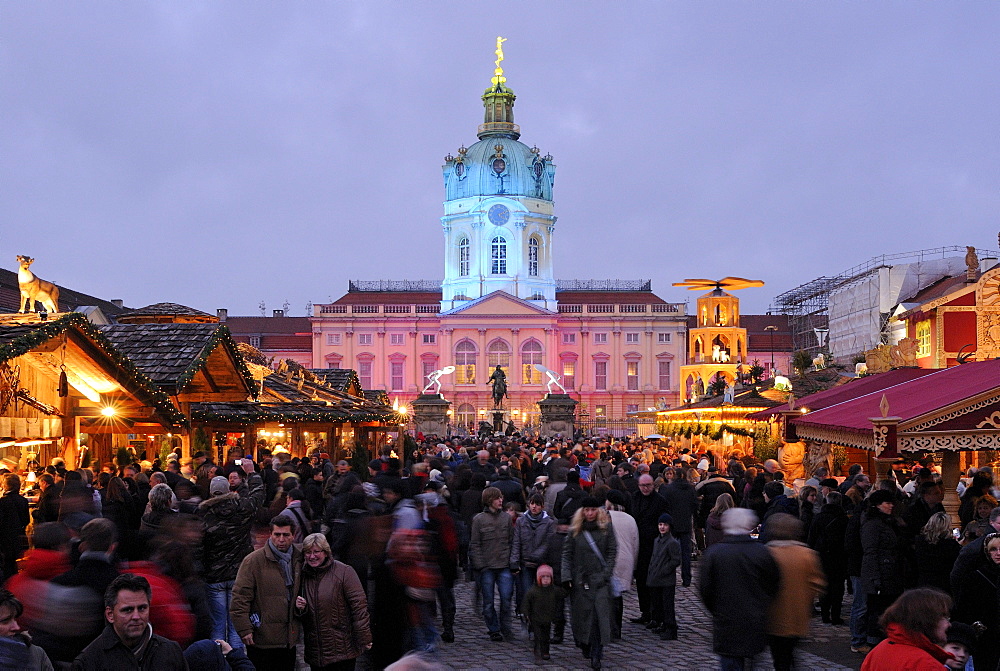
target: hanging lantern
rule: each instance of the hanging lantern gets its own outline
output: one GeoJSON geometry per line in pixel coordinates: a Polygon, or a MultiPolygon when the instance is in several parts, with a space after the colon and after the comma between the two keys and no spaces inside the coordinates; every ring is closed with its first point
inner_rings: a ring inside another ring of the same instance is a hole
{"type": "Polygon", "coordinates": [[[67,375],[65,368],[65,366],[61,366],[61,370],[58,385],[58,396],[62,398],[69,396],[69,387],[67,375]]]}

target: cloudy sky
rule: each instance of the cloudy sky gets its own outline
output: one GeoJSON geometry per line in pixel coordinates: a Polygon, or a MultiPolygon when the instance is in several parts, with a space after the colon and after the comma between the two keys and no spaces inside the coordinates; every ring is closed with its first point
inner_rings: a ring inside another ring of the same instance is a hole
{"type": "Polygon", "coordinates": [[[474,141],[497,34],[507,37],[505,66],[524,140],[556,159],[556,275],[561,278],[652,278],[656,292],[670,301],[694,297],[669,285],[684,278],[736,275],[766,280],[765,288],[743,291],[744,311],[763,311],[775,295],[822,274],[836,274],[872,256],[951,245],[996,249],[1000,203],[1000,86],[1000,4],[992,2],[292,2],[52,2],[25,0],[0,3],[0,266],[14,270],[16,253],[34,255],[39,276],[135,307],[164,300],[243,315],[288,304],[292,315],[346,292],[348,279],[439,279],[442,275],[442,156],[474,141]]]}

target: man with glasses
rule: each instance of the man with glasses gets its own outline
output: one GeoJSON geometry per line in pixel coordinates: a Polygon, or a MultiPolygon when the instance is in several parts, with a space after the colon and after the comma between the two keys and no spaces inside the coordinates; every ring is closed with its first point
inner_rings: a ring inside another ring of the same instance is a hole
{"type": "Polygon", "coordinates": [[[660,516],[667,511],[667,502],[655,491],[653,478],[648,474],[642,474],[638,480],[638,491],[632,495],[631,508],[630,512],[636,522],[639,538],[635,575],[640,612],[640,617],[631,619],[634,624],[650,625],[652,606],[649,589],[646,584],[646,579],[655,541],[659,535],[658,522],[660,516]]]}

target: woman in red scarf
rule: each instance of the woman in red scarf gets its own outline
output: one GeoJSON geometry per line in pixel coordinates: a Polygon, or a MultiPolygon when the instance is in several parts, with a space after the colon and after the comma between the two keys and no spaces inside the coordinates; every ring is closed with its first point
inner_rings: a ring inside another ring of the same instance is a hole
{"type": "Polygon", "coordinates": [[[945,593],[933,588],[919,588],[905,592],[888,607],[879,620],[888,637],[868,653],[860,671],[940,671],[951,655],[940,647],[946,643],[946,633],[950,623],[949,614],[952,604],[951,598],[945,593]]]}

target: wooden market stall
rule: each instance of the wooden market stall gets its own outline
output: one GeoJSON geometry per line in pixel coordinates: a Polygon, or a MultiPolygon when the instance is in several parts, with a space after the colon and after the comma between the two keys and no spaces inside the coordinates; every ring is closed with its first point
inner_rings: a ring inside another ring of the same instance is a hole
{"type": "Polygon", "coordinates": [[[933,453],[940,458],[945,495],[944,506],[956,522],[959,502],[955,489],[960,475],[960,453],[1000,449],[1000,360],[994,359],[929,372],[904,382],[792,418],[790,422],[798,439],[829,445],[838,445],[867,451],[874,457],[878,476],[884,477],[893,461],[907,453],[916,456],[933,453]]]}
{"type": "Polygon", "coordinates": [[[301,368],[264,376],[261,395],[254,402],[198,403],[192,405],[193,423],[216,435],[226,435],[230,441],[235,436],[245,436],[244,444],[272,450],[280,446],[288,450],[293,456],[303,456],[313,448],[329,453],[333,460],[347,458],[355,446],[360,446],[370,454],[376,453],[386,431],[395,431],[399,424],[399,415],[380,400],[370,400],[362,393],[354,371],[338,371],[337,379],[346,381],[342,391],[310,371],[301,368]],[[358,395],[348,393],[357,389],[358,395]]]}
{"type": "MultiPolygon", "coordinates": [[[[190,420],[192,403],[212,402],[217,403],[248,401],[256,395],[259,388],[225,325],[211,322],[170,322],[159,321],[111,325],[100,327],[102,333],[164,392],[170,397],[177,408],[190,420]]],[[[183,456],[187,459],[191,455],[193,428],[186,426],[178,433],[183,456]]],[[[225,454],[216,454],[219,459],[225,454]]]]}
{"type": "Polygon", "coordinates": [[[186,419],[164,391],[79,312],[47,315],[0,315],[0,456],[22,464],[33,455],[43,464],[58,456],[64,458],[71,469],[80,466],[83,447],[93,464],[110,461],[118,449],[126,447],[134,436],[149,432],[168,433],[183,429],[186,419]]]}

